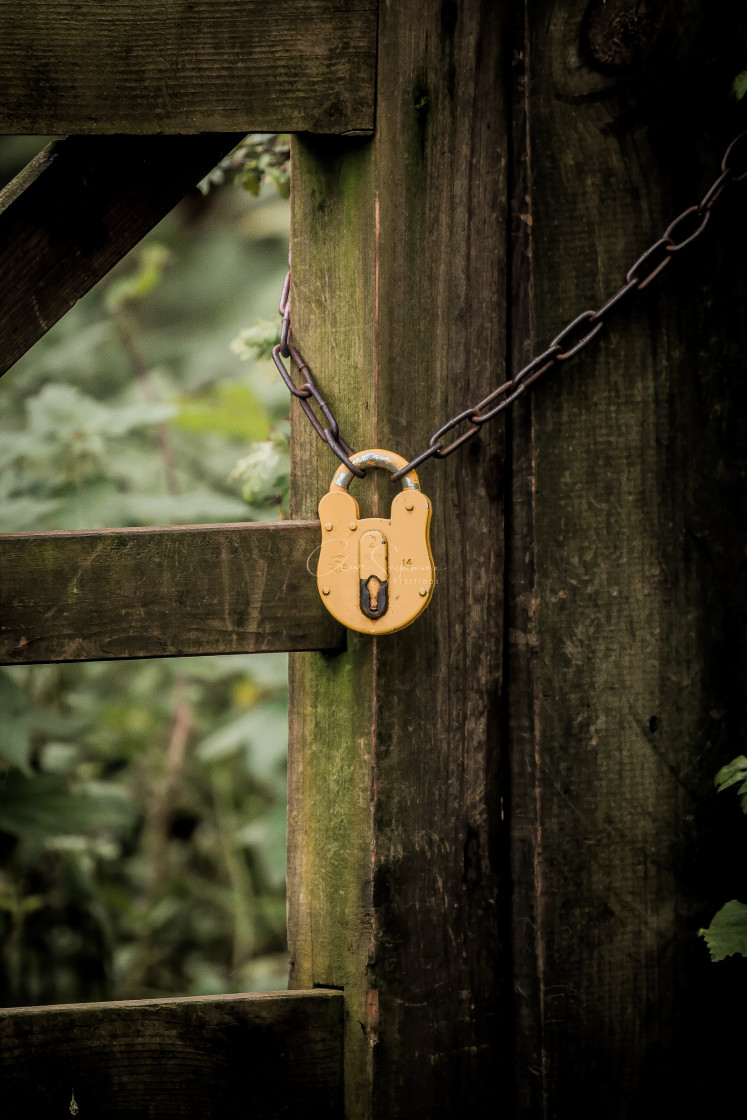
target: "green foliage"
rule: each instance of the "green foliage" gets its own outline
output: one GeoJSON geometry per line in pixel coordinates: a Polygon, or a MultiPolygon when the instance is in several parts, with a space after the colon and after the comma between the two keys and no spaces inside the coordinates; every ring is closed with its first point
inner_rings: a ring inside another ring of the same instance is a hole
{"type": "Polygon", "coordinates": [[[7,854],[0,882],[0,926],[3,944],[13,951],[1,959],[6,1003],[216,992],[285,984],[284,861],[286,734],[285,657],[246,656],[14,669],[3,673],[39,712],[47,712],[53,721],[30,734],[30,776],[8,767],[0,803],[0,837],[7,854]]]}
{"type": "Polygon", "coordinates": [[[737,75],[732,84],[732,91],[737,100],[741,100],[747,93],[747,71],[744,71],[737,75]]]}
{"type": "Polygon", "coordinates": [[[238,437],[249,441],[265,439],[268,431],[269,419],[266,411],[259,406],[256,396],[248,385],[235,382],[210,386],[200,395],[185,399],[180,405],[175,424],[183,430],[200,431],[209,430],[230,437],[238,437]]]}
{"type": "MultiPolygon", "coordinates": [[[[0,1002],[8,1005],[284,987],[286,975],[284,876],[286,732],[286,660],[282,655],[242,656],[0,669],[0,1002]]],[[[0,532],[229,521],[282,516],[287,494],[287,393],[271,364],[252,355],[240,363],[230,345],[251,315],[274,316],[287,263],[288,209],[273,189],[259,194],[228,189],[189,199],[66,315],[0,382],[0,532]]],[[[263,175],[281,170],[266,141],[263,175]]]]}
{"type": "Polygon", "coordinates": [[[719,770],[714,780],[717,790],[721,792],[735,785],[739,787],[737,791],[740,797],[740,805],[743,812],[747,815],[747,757],[740,755],[719,770]]]}
{"type": "MultiPolygon", "coordinates": [[[[736,900],[731,900],[722,907],[713,918],[709,927],[698,932],[705,939],[712,961],[716,962],[734,954],[747,956],[747,905],[736,900]]],[[[714,780],[718,793],[736,786],[742,812],[747,814],[747,757],[740,755],[719,770],[714,780]]]]}
{"type": "Polygon", "coordinates": [[[258,196],[263,185],[271,181],[283,198],[288,198],[290,191],[290,153],[289,136],[285,134],[249,134],[200,184],[200,189],[205,195],[214,187],[230,182],[240,185],[252,194],[258,196]]]}
{"type": "Polygon", "coordinates": [[[733,899],[724,905],[713,918],[709,928],[699,931],[706,941],[712,961],[716,962],[735,954],[747,956],[747,905],[733,899]]]}
{"type": "Polygon", "coordinates": [[[245,361],[255,358],[270,358],[273,349],[280,341],[280,322],[276,319],[257,321],[253,327],[244,330],[232,341],[231,346],[232,351],[245,361]]]}
{"type": "Polygon", "coordinates": [[[238,461],[231,475],[241,482],[243,499],[249,503],[256,503],[261,500],[262,495],[266,495],[269,500],[286,508],[288,503],[290,483],[289,458],[289,444],[287,431],[277,429],[273,431],[271,439],[254,445],[249,453],[238,461]]]}

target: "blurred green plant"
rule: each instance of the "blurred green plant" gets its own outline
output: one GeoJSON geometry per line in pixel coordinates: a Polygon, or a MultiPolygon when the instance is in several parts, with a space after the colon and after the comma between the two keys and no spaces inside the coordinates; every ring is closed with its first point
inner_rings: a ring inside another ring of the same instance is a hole
{"type": "MultiPolygon", "coordinates": [[[[4,1005],[280,988],[286,983],[284,872],[285,854],[286,662],[281,654],[0,669],[0,981],[4,1005]]],[[[0,532],[278,518],[287,500],[287,394],[270,364],[253,355],[240,364],[230,345],[252,315],[277,319],[277,299],[287,265],[288,206],[272,187],[256,193],[225,189],[190,196],[25,356],[0,382],[0,532]]],[[[263,176],[274,180],[283,170],[265,137],[263,176]]]]}
{"type": "Polygon", "coordinates": [[[290,193],[290,138],[288,134],[265,134],[256,133],[249,135],[230,153],[220,163],[198,186],[204,195],[214,187],[230,182],[241,186],[255,196],[259,195],[262,185],[272,182],[282,197],[288,198],[290,193]]]}

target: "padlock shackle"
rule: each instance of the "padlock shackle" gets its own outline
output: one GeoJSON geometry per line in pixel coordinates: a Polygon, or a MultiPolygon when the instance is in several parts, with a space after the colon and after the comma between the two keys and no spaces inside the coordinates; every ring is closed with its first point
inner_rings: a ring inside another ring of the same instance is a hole
{"type": "MultiPolygon", "coordinates": [[[[385,469],[393,473],[401,469],[407,465],[407,460],[395,453],[381,449],[370,449],[350,455],[350,461],[357,466],[363,468],[373,467],[385,469]]],[[[337,490],[347,491],[354,475],[343,463],[336,472],[330,485],[330,493],[337,490]]],[[[401,478],[403,489],[420,490],[420,485],[417,473],[413,470],[401,478]]]]}

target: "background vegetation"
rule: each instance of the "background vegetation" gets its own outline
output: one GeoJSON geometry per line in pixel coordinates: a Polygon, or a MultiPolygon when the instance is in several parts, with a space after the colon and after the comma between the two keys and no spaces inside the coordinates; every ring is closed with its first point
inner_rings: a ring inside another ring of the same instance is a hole
{"type": "MultiPolygon", "coordinates": [[[[281,654],[0,669],[0,1002],[7,1005],[248,990],[286,986],[285,885],[286,664],[281,654]]],[[[272,137],[253,138],[181,205],[18,363],[0,383],[0,532],[278,518],[287,495],[287,394],[269,362],[258,360],[244,330],[257,318],[274,318],[288,256],[287,151],[272,137]]],[[[7,181],[41,144],[6,137],[0,148],[0,173],[7,181]]],[[[276,327],[248,334],[268,342],[276,327]]]]}

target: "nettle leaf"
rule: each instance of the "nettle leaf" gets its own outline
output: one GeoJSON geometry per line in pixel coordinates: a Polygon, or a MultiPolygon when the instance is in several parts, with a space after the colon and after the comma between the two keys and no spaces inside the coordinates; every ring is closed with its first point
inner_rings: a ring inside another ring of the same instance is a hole
{"type": "Polygon", "coordinates": [[[29,718],[31,706],[25,693],[7,673],[0,671],[0,756],[26,774],[30,774],[29,758],[30,748],[29,736],[30,724],[29,718]]]}
{"type": "Polygon", "coordinates": [[[48,445],[70,446],[77,452],[99,455],[104,451],[103,437],[122,437],[135,429],[163,422],[172,418],[177,412],[176,406],[163,402],[143,402],[132,405],[113,407],[104,404],[71,385],[51,383],[28,401],[29,430],[32,437],[48,445]]]}
{"type": "MultiPolygon", "coordinates": [[[[105,407],[72,385],[54,383],[47,385],[27,402],[28,426],[31,436],[42,443],[59,446],[75,442],[80,449],[88,450],[86,437],[98,432],[103,413],[107,411],[105,407]]],[[[100,448],[100,440],[95,447],[100,448]]]]}
{"type": "Polygon", "coordinates": [[[240,481],[244,500],[249,503],[255,502],[268,495],[277,495],[282,500],[289,489],[289,468],[288,457],[285,449],[274,440],[267,440],[256,444],[247,455],[238,461],[230,477],[240,481]]]}
{"type": "Polygon", "coordinates": [[[741,755],[734,759],[719,770],[715,777],[714,782],[718,791],[721,792],[735,785],[739,785],[738,792],[742,811],[747,815],[747,757],[741,755]]]}
{"type": "Polygon", "coordinates": [[[254,326],[242,330],[238,336],[231,341],[230,350],[242,360],[248,360],[252,358],[271,359],[273,347],[280,343],[281,322],[278,318],[263,320],[258,320],[254,326]]]}
{"type": "Polygon", "coordinates": [[[698,934],[706,940],[712,961],[716,962],[734,954],[747,956],[747,905],[736,900],[732,900],[724,905],[714,917],[708,929],[701,929],[698,934]]]}
{"type": "Polygon", "coordinates": [[[744,71],[737,75],[732,84],[732,92],[737,100],[741,100],[747,93],[747,71],[744,71]]]}

